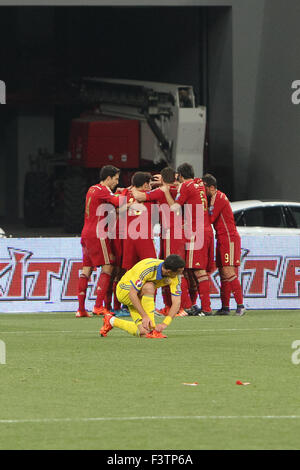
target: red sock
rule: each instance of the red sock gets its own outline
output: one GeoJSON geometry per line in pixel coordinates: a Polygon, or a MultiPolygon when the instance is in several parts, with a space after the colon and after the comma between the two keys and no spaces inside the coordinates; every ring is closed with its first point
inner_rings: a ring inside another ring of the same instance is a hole
{"type": "Polygon", "coordinates": [[[234,279],[229,282],[231,290],[231,291],[233,294],[236,301],[237,305],[242,305],[243,303],[243,297],[242,288],[239,280],[236,276],[234,279]]]}
{"type": "Polygon", "coordinates": [[[188,288],[189,287],[187,279],[183,276],[182,275],[181,284],[181,292],[182,290],[181,299],[181,308],[186,309],[188,309],[192,307],[192,304],[188,288]]]}
{"type": "Polygon", "coordinates": [[[194,274],[191,269],[186,269],[186,272],[188,276],[189,292],[190,297],[192,305],[195,305],[197,301],[198,293],[198,282],[196,279],[194,274]]]}
{"type": "Polygon", "coordinates": [[[162,289],[162,295],[165,306],[170,307],[171,307],[172,302],[171,297],[170,290],[169,286],[163,286],[162,289]]]}
{"type": "Polygon", "coordinates": [[[121,304],[118,299],[116,293],[117,281],[114,281],[113,283],[113,287],[114,303],[114,310],[120,310],[121,308],[121,304]]]}
{"type": "Polygon", "coordinates": [[[209,280],[206,276],[202,276],[197,280],[199,281],[198,290],[201,302],[201,310],[205,312],[210,312],[211,310],[210,295],[210,285],[209,280]]]}
{"type": "Polygon", "coordinates": [[[96,288],[97,295],[95,305],[96,309],[102,306],[106,295],[109,288],[111,277],[111,275],[106,273],[101,272],[97,285],[97,290],[96,288]]]}
{"type": "Polygon", "coordinates": [[[189,292],[192,305],[195,305],[197,301],[198,294],[198,290],[190,290],[189,292]]]}
{"type": "Polygon", "coordinates": [[[86,294],[88,282],[88,278],[83,274],[81,274],[79,278],[78,285],[78,292],[79,310],[81,311],[85,311],[85,304],[86,294]]]}
{"type": "Polygon", "coordinates": [[[112,294],[112,286],[111,281],[105,296],[104,303],[105,307],[109,310],[111,310],[112,294]]]}
{"type": "Polygon", "coordinates": [[[229,308],[230,303],[231,285],[230,281],[228,280],[222,280],[221,278],[221,295],[222,307],[226,307],[229,308]]]}

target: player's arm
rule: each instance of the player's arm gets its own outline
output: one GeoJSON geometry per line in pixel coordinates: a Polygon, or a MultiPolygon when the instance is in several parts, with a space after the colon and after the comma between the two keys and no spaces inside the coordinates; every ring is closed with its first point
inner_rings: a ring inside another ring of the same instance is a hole
{"type": "Polygon", "coordinates": [[[179,311],[180,310],[181,302],[181,292],[180,281],[178,277],[171,279],[170,289],[171,293],[172,303],[168,314],[162,323],[158,324],[155,329],[159,332],[163,331],[167,326],[169,326],[173,319],[179,311]]]}
{"type": "Polygon", "coordinates": [[[156,331],[161,332],[169,325],[175,316],[178,312],[180,308],[181,302],[181,295],[177,296],[172,296],[172,303],[168,314],[161,324],[156,325],[156,331]]]}
{"type": "Polygon", "coordinates": [[[134,187],[131,190],[132,194],[136,201],[141,202],[145,202],[147,200],[146,193],[142,192],[138,190],[134,187]]]}
{"type": "Polygon", "coordinates": [[[127,199],[126,195],[122,194],[113,194],[115,195],[110,195],[107,200],[107,202],[111,203],[116,209],[119,214],[121,214],[127,211],[128,208],[132,205],[134,201],[129,202],[127,199]]]}
{"type": "Polygon", "coordinates": [[[213,224],[220,215],[222,212],[226,204],[226,200],[221,199],[217,199],[213,197],[212,196],[208,210],[210,217],[210,222],[213,224]]]}
{"type": "Polygon", "coordinates": [[[150,318],[144,310],[139,297],[138,298],[139,291],[132,285],[129,291],[129,297],[132,303],[132,304],[142,317],[142,325],[146,330],[150,331],[153,326],[151,322],[150,318]]]}
{"type": "Polygon", "coordinates": [[[177,209],[180,209],[182,204],[179,204],[176,198],[176,203],[174,200],[167,185],[163,185],[160,189],[164,192],[167,202],[170,207],[171,210],[175,212],[179,210],[177,209]]]}

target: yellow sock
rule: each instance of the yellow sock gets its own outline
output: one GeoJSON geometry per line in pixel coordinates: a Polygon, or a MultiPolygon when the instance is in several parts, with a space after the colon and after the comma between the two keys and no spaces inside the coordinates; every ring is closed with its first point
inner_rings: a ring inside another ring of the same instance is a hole
{"type": "Polygon", "coordinates": [[[154,319],[155,303],[154,296],[148,295],[144,295],[141,299],[141,303],[145,311],[150,318],[152,323],[153,327],[155,327],[155,317],[154,319]]]}
{"type": "Polygon", "coordinates": [[[139,330],[137,326],[134,322],[121,319],[115,316],[113,326],[121,329],[124,330],[130,334],[134,336],[139,336],[139,330]]]}

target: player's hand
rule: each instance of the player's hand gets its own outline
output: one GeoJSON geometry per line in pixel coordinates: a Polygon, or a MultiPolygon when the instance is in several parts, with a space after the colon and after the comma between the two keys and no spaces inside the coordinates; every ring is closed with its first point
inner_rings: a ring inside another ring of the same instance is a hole
{"type": "Polygon", "coordinates": [[[150,182],[150,186],[151,188],[158,187],[162,184],[162,182],[161,175],[159,174],[155,174],[157,175],[153,175],[151,180],[150,182]]]}
{"type": "Polygon", "coordinates": [[[154,328],[151,322],[151,320],[147,315],[143,317],[142,322],[142,327],[148,331],[152,330],[154,328]]]}
{"type": "Polygon", "coordinates": [[[161,184],[162,182],[161,174],[156,174],[152,177],[154,181],[155,182],[161,184]]]}
{"type": "Polygon", "coordinates": [[[156,325],[155,330],[158,332],[162,332],[167,326],[167,325],[163,323],[159,323],[161,324],[156,325]]]}

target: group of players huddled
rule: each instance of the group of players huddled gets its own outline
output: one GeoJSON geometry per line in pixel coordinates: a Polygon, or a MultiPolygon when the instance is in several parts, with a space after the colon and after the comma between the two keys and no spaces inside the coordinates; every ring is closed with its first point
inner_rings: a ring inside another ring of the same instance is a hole
{"type": "Polygon", "coordinates": [[[104,316],[104,324],[99,333],[104,337],[114,325],[138,336],[163,337],[162,331],[170,322],[174,316],[213,316],[210,299],[210,274],[217,267],[220,274],[222,307],[213,315],[228,315],[230,311],[230,298],[232,292],[237,305],[235,314],[241,316],[245,313],[242,290],[237,273],[240,265],[241,243],[229,201],[225,194],[217,189],[217,182],[214,176],[207,174],[200,178],[195,178],[193,167],[188,163],[183,163],[175,170],[170,167],[164,168],[159,175],[152,176],[149,172],[138,171],[133,175],[130,188],[117,188],[119,182],[120,170],[112,165],[104,166],[100,171],[100,183],[89,187],[86,197],[84,226],[81,235],[83,265],[78,284],[79,307],[75,317],[90,317],[85,307],[85,299],[90,278],[94,269],[102,267],[96,288],[96,299],[92,314],[104,316]],[[165,307],[159,310],[155,309],[155,296],[157,287],[162,287],[162,296],[165,307]],[[160,252],[158,257],[154,241],[154,229],[157,225],[161,227],[160,240],[160,252]],[[134,322],[128,322],[118,318],[124,308],[128,308],[134,322]],[[155,326],[154,313],[164,316],[163,326],[155,326]],[[214,231],[216,239],[216,253],[214,247],[214,231]],[[201,308],[197,305],[199,295],[201,308]]]}

